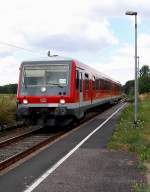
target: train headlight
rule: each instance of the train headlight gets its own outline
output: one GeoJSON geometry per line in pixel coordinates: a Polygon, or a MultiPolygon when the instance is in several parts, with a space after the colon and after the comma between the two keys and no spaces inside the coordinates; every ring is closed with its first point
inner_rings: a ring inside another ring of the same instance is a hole
{"type": "Polygon", "coordinates": [[[41,87],[41,92],[46,92],[46,87],[41,87]]]}
{"type": "Polygon", "coordinates": [[[65,104],[66,103],[65,99],[60,99],[60,104],[65,104]]]}
{"type": "Polygon", "coordinates": [[[28,100],[27,99],[23,99],[23,104],[28,104],[28,100]]]}

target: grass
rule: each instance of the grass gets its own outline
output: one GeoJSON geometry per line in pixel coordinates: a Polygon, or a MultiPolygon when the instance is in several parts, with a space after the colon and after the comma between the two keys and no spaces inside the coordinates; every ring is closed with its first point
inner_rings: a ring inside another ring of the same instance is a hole
{"type": "Polygon", "coordinates": [[[141,182],[142,183],[134,183],[133,186],[133,192],[150,192],[150,186],[145,184],[141,182]]]}
{"type": "Polygon", "coordinates": [[[16,95],[2,94],[0,94],[0,121],[4,124],[8,126],[13,125],[11,124],[15,123],[16,106],[16,95]]]}
{"type": "MultiPolygon", "coordinates": [[[[134,116],[133,108],[134,109],[133,103],[130,103],[128,107],[124,109],[117,123],[117,127],[108,144],[108,148],[112,149],[129,151],[132,152],[136,153],[139,159],[138,169],[145,174],[148,168],[145,163],[146,162],[150,163],[150,93],[148,94],[140,95],[139,98],[138,119],[138,123],[136,128],[133,122],[134,116]]],[[[134,183],[132,187],[133,191],[134,192],[150,192],[150,186],[145,183],[141,182],[137,182],[139,183],[134,183]]]]}
{"type": "Polygon", "coordinates": [[[128,151],[137,153],[138,156],[141,161],[149,161],[150,159],[150,94],[145,94],[147,95],[141,95],[140,97],[139,108],[138,125],[135,129],[135,127],[133,123],[133,105],[131,102],[129,105],[123,112],[117,124],[117,127],[108,145],[109,149],[119,149],[126,150],[128,151]]]}

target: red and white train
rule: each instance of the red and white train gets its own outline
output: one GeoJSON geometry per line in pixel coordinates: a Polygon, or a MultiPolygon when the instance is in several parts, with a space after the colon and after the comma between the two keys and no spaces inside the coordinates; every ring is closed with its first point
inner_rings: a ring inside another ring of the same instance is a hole
{"type": "Polygon", "coordinates": [[[26,61],[21,64],[20,70],[20,74],[18,86],[17,99],[17,115],[22,118],[27,119],[34,120],[35,123],[40,119],[42,119],[49,124],[62,124],[66,122],[75,118],[79,119],[82,118],[87,110],[101,105],[105,103],[112,103],[118,101],[121,97],[121,85],[119,82],[115,81],[86,65],[76,60],[66,58],[56,57],[50,57],[46,60],[26,61]]]}

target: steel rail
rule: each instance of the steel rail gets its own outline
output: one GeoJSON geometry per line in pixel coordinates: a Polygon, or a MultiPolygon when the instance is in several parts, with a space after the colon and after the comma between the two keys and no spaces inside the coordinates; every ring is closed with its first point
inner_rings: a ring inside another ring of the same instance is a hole
{"type": "Polygon", "coordinates": [[[39,129],[34,130],[21,134],[17,136],[11,137],[10,138],[5,140],[1,142],[0,143],[0,148],[7,146],[11,144],[19,141],[24,138],[28,137],[40,131],[41,130],[43,129],[41,128],[37,128],[39,129]]]}
{"type": "Polygon", "coordinates": [[[63,134],[67,132],[65,131],[66,132],[61,132],[56,134],[52,136],[51,136],[43,141],[35,145],[30,148],[19,153],[5,160],[0,162],[0,171],[1,171],[13,164],[22,159],[26,157],[32,153],[43,147],[48,144],[55,140],[59,137],[63,135],[63,134]]]}

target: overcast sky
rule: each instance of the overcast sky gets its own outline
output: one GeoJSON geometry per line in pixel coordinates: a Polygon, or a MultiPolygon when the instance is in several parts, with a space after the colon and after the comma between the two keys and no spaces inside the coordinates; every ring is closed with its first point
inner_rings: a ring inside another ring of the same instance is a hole
{"type": "Polygon", "coordinates": [[[1,26],[0,33],[0,85],[11,83],[16,83],[18,80],[19,66],[21,61],[30,59],[39,58],[47,55],[47,50],[51,50],[51,53],[75,58],[91,66],[117,80],[124,84],[126,81],[134,78],[134,17],[128,16],[125,15],[126,10],[138,11],[138,54],[140,57],[140,65],[147,64],[149,65],[150,45],[150,0],[64,0],[4,0],[6,1],[0,0],[0,22],[1,26]],[[32,52],[10,47],[1,43],[3,42],[16,45],[32,51],[32,52]]]}

